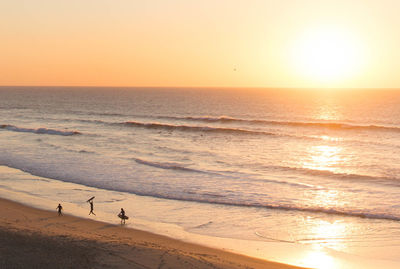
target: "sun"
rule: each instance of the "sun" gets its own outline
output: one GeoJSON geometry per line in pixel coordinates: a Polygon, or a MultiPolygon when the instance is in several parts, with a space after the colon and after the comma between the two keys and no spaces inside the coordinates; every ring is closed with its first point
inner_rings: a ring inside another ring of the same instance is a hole
{"type": "Polygon", "coordinates": [[[297,73],[310,80],[318,82],[331,83],[335,83],[350,78],[361,70],[363,63],[363,52],[362,43],[356,39],[356,35],[347,30],[329,27],[321,27],[310,29],[302,33],[293,44],[291,56],[291,60],[297,73]]]}

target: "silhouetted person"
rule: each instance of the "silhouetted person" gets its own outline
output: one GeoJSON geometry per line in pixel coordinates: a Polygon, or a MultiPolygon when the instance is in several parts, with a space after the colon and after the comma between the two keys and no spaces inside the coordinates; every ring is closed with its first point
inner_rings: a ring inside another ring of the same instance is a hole
{"type": "Polygon", "coordinates": [[[57,209],[58,213],[58,216],[62,216],[62,209],[63,209],[61,205],[62,204],[59,204],[56,209],[57,209]]]}
{"type": "Polygon", "coordinates": [[[93,211],[93,200],[91,200],[89,201],[90,205],[90,211],[89,216],[91,214],[96,215],[93,211]]]}
{"type": "Polygon", "coordinates": [[[126,217],[125,212],[123,208],[121,208],[121,211],[118,216],[121,218],[121,225],[122,223],[125,224],[126,217]]]}

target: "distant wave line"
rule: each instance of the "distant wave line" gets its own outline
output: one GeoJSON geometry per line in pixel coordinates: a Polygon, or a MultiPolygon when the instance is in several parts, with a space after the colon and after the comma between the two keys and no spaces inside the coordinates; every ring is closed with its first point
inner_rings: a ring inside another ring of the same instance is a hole
{"type": "Polygon", "coordinates": [[[151,194],[139,193],[134,194],[145,196],[150,196],[165,199],[186,201],[193,202],[205,203],[210,204],[216,204],[232,206],[264,208],[275,210],[290,211],[306,212],[313,213],[321,213],[330,215],[334,215],[352,217],[374,219],[389,220],[396,221],[400,221],[400,216],[395,216],[388,214],[383,213],[381,214],[375,214],[367,212],[348,211],[344,210],[331,208],[309,207],[298,207],[294,205],[265,204],[255,203],[233,202],[233,200],[225,201],[217,199],[210,200],[198,198],[182,197],[176,197],[168,195],[151,194]]]}
{"type": "Polygon", "coordinates": [[[131,127],[138,127],[150,129],[159,129],[170,130],[189,131],[207,132],[224,133],[235,133],[239,134],[260,135],[275,136],[279,136],[278,134],[269,132],[262,131],[250,130],[234,128],[225,128],[205,126],[198,126],[178,125],[159,123],[154,122],[150,123],[146,123],[133,121],[130,121],[121,123],[120,124],[131,127]]]}
{"type": "MultiPolygon", "coordinates": [[[[355,180],[368,183],[371,182],[377,184],[395,186],[397,187],[400,186],[400,181],[398,178],[384,177],[379,177],[359,174],[341,173],[336,173],[331,171],[325,170],[321,170],[305,168],[281,166],[267,166],[265,168],[274,170],[296,172],[300,173],[304,175],[326,177],[341,180],[355,180]]],[[[241,177],[237,177],[230,175],[226,175],[223,170],[218,172],[210,171],[206,171],[190,168],[184,167],[183,165],[175,163],[155,162],[144,160],[137,158],[133,158],[137,163],[161,169],[174,170],[178,170],[186,172],[192,172],[199,173],[210,174],[221,177],[233,179],[241,179],[241,177]]],[[[320,189],[324,187],[316,185],[300,182],[295,182],[280,180],[262,178],[260,179],[253,179],[253,180],[262,182],[266,182],[276,184],[288,185],[296,187],[316,189],[320,189]]]]}
{"type": "Polygon", "coordinates": [[[133,158],[137,163],[153,167],[164,169],[177,170],[187,172],[203,173],[207,173],[209,172],[194,169],[188,168],[178,164],[172,163],[167,163],[155,162],[147,161],[137,158],[133,158]]]}
{"type": "MultiPolygon", "coordinates": [[[[233,179],[241,179],[240,177],[236,177],[229,175],[225,175],[221,172],[206,171],[190,168],[185,167],[182,165],[174,163],[168,163],[156,162],[148,161],[137,158],[133,158],[133,160],[140,164],[141,164],[161,169],[174,170],[176,170],[186,172],[192,172],[196,173],[209,174],[221,177],[233,179]]],[[[266,183],[265,182],[276,184],[288,185],[298,187],[304,188],[308,188],[321,189],[322,187],[309,184],[300,182],[292,182],[280,180],[266,179],[262,179],[260,180],[256,179],[254,180],[266,183]]]]}
{"type": "Polygon", "coordinates": [[[80,135],[81,133],[77,131],[72,131],[60,130],[44,128],[35,128],[37,129],[18,127],[13,125],[3,124],[4,125],[0,125],[0,128],[3,129],[16,132],[25,132],[39,134],[59,135],[65,136],[80,135]]]}
{"type": "Polygon", "coordinates": [[[277,166],[265,166],[265,168],[270,169],[283,171],[298,172],[304,175],[315,176],[319,176],[332,178],[342,180],[355,180],[363,182],[370,182],[394,186],[400,186],[400,180],[399,178],[379,176],[374,176],[358,174],[344,173],[338,173],[327,170],[322,170],[306,168],[299,167],[277,166]]]}
{"type": "Polygon", "coordinates": [[[223,123],[245,123],[249,124],[270,125],[281,125],[292,126],[311,127],[315,127],[333,129],[343,129],[348,130],[355,129],[376,130],[380,130],[393,131],[400,132],[400,127],[391,126],[375,125],[360,125],[344,123],[332,122],[312,122],[290,121],[261,120],[259,119],[246,119],[229,117],[225,116],[217,117],[210,117],[206,116],[202,117],[185,117],[163,116],[159,116],[156,118],[163,119],[193,121],[223,123]]]}
{"type": "MultiPolygon", "coordinates": [[[[229,129],[240,133],[242,129],[246,134],[254,134],[273,135],[281,137],[288,137],[300,139],[315,140],[326,140],[326,138],[314,135],[301,135],[298,133],[294,134],[290,134],[283,132],[280,133],[272,131],[270,132],[248,130],[243,128],[237,128],[239,129],[231,128],[219,128],[227,131],[229,129]]],[[[126,122],[115,122],[107,121],[96,119],[86,119],[56,118],[51,118],[47,117],[45,118],[38,118],[41,120],[61,120],[67,122],[77,122],[93,124],[114,126],[117,125],[126,125],[126,122]]],[[[386,144],[374,141],[348,140],[340,140],[347,143],[353,143],[372,144],[381,146],[400,147],[400,146],[391,144],[386,144]]],[[[182,118],[177,117],[161,116],[156,116],[156,118],[161,119],[168,119],[175,118],[184,119],[188,117],[182,118]]],[[[178,126],[177,131],[180,125],[164,124],[168,127],[164,127],[170,130],[174,128],[174,126],[178,126]]],[[[219,127],[215,126],[204,126],[204,128],[213,128],[214,132],[218,132],[219,127]]],[[[146,124],[153,124],[151,123],[141,122],[137,122],[140,128],[139,124],[143,124],[142,128],[146,128],[146,124]]],[[[198,129],[192,131],[201,131],[202,126],[193,126],[198,129]]],[[[157,128],[162,129],[163,123],[155,123],[160,125],[157,128]]],[[[155,118],[150,116],[137,116],[144,118],[155,118]]],[[[150,128],[157,129],[156,125],[151,127],[147,126],[147,128],[152,129],[150,128]]],[[[182,125],[181,126],[188,127],[187,132],[191,126],[182,125]]],[[[213,119],[219,119],[218,117],[213,119]]]]}
{"type": "MultiPolygon", "coordinates": [[[[222,199],[226,196],[221,195],[219,200],[216,196],[215,199],[210,199],[199,197],[189,197],[169,195],[167,194],[150,193],[138,191],[128,191],[128,193],[132,193],[137,195],[154,197],[163,199],[184,201],[191,202],[232,206],[245,207],[264,208],[273,210],[292,211],[314,213],[320,213],[330,215],[335,215],[339,216],[352,217],[374,219],[388,220],[395,221],[400,221],[400,216],[396,216],[388,214],[382,213],[378,213],[376,214],[368,212],[356,211],[357,210],[352,211],[348,210],[331,208],[313,207],[301,207],[294,205],[285,205],[269,203],[245,202],[236,202],[231,199],[225,201],[222,199]]],[[[205,196],[210,197],[209,194],[205,196]]]]}

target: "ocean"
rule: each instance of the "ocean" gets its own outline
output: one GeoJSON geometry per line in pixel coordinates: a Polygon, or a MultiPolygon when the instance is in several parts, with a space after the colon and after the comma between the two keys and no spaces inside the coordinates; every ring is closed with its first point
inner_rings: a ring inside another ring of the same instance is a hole
{"type": "MultiPolygon", "coordinates": [[[[0,164],[3,168],[0,178],[0,196],[45,209],[54,210],[59,202],[63,203],[66,213],[88,217],[89,207],[85,201],[94,195],[96,219],[118,223],[116,216],[122,206],[131,218],[131,226],[180,238],[202,238],[240,241],[258,245],[247,254],[299,265],[323,268],[339,268],[328,258],[332,256],[359,257],[365,260],[400,263],[400,155],[400,91],[392,89],[274,89],[180,88],[0,87],[0,164]],[[282,245],[310,249],[321,254],[313,261],[280,253],[256,253],[264,245],[282,245]]],[[[242,252],[237,248],[231,246],[232,250],[242,252]]]]}

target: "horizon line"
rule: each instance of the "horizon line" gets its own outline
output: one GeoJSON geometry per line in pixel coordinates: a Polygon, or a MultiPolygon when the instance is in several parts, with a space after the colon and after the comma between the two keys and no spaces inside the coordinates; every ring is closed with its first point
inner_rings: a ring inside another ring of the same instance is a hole
{"type": "Polygon", "coordinates": [[[352,89],[356,90],[369,89],[381,89],[396,90],[400,89],[400,85],[399,87],[314,87],[299,87],[269,86],[114,86],[110,86],[104,85],[106,86],[92,85],[0,85],[0,88],[9,87],[23,88],[32,87],[55,88],[148,88],[148,89],[152,88],[167,89],[171,88],[180,89],[328,89],[326,90],[333,89],[352,89]]]}

